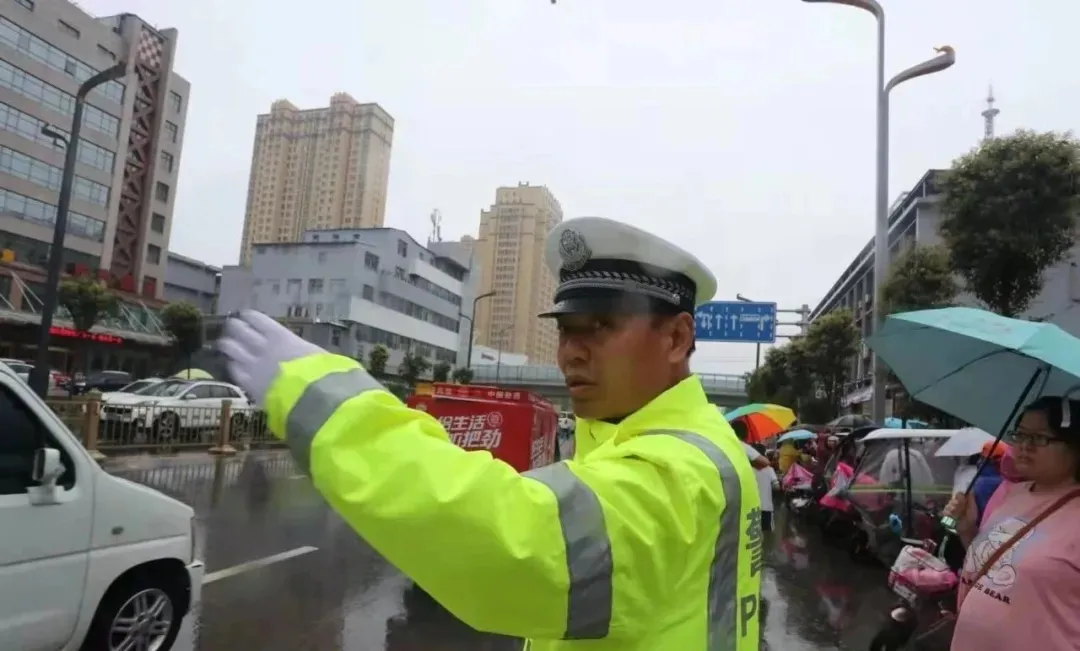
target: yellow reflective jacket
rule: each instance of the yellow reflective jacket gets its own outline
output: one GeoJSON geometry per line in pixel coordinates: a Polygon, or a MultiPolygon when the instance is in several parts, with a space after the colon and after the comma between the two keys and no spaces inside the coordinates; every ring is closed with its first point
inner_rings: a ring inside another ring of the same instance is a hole
{"type": "Polygon", "coordinates": [[[741,445],[719,411],[709,404],[696,376],[683,381],[616,425],[581,422],[578,427],[595,427],[598,444],[569,460],[522,474],[483,451],[467,452],[452,444],[440,424],[428,414],[408,408],[371,378],[354,360],[325,353],[283,363],[266,399],[271,430],[283,438],[333,508],[370,544],[456,616],[475,629],[530,639],[531,651],[756,651],[759,647],[759,601],[763,559],[758,484],[741,445]]]}

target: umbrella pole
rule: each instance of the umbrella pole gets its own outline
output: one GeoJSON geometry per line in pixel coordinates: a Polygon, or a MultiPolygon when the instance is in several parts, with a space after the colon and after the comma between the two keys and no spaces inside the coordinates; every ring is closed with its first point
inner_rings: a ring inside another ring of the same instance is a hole
{"type": "MultiPolygon", "coordinates": [[[[980,462],[974,475],[964,493],[965,498],[971,492],[978,478],[993,455],[1010,426],[1016,418],[1023,405],[1027,403],[1029,394],[1040,376],[1044,371],[1049,372],[1043,366],[1035,371],[1014,405],[1008,418],[995,438],[990,450],[990,454],[984,457],[980,462]]],[[[946,516],[941,519],[941,524],[949,531],[955,534],[956,519],[946,516]]]]}

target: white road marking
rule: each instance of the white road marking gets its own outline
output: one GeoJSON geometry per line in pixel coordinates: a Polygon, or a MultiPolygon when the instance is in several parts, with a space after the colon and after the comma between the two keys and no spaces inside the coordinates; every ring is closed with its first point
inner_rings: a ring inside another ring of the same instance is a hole
{"type": "Polygon", "coordinates": [[[295,474],[297,475],[291,475],[286,479],[293,480],[307,479],[310,478],[306,475],[302,474],[295,474]]]}
{"type": "Polygon", "coordinates": [[[238,565],[213,572],[205,575],[203,581],[204,586],[219,580],[232,577],[247,572],[265,567],[313,552],[318,551],[318,547],[304,546],[281,553],[243,563],[238,565]]]}

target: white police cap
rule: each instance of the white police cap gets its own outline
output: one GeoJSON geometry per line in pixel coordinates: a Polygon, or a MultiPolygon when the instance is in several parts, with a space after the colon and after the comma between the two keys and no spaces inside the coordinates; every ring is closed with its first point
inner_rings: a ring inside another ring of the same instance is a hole
{"type": "Polygon", "coordinates": [[[552,230],[546,242],[546,264],[559,281],[553,309],[540,316],[556,316],[561,314],[601,312],[628,307],[648,311],[693,312],[695,307],[712,300],[717,288],[716,278],[701,261],[686,251],[641,229],[613,220],[595,217],[567,220],[552,230]]]}

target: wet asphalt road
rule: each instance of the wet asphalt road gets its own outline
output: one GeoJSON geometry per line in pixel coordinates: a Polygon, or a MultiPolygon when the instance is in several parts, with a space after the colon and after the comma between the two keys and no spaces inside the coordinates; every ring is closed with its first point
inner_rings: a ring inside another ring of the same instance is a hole
{"type": "MultiPolygon", "coordinates": [[[[310,484],[281,451],[241,455],[216,462],[203,455],[157,459],[146,458],[108,461],[111,471],[166,492],[193,506],[198,513],[198,546],[208,567],[201,608],[187,617],[177,651],[218,651],[225,648],[269,651],[518,651],[519,641],[475,633],[411,589],[408,581],[364,543],[325,506],[310,484]]],[[[815,651],[829,649],[866,649],[873,630],[892,601],[884,587],[885,573],[878,567],[854,565],[843,551],[822,544],[812,527],[787,520],[783,511],[778,513],[776,531],[767,537],[767,567],[762,596],[768,603],[764,640],[775,651],[815,651]]]]}

